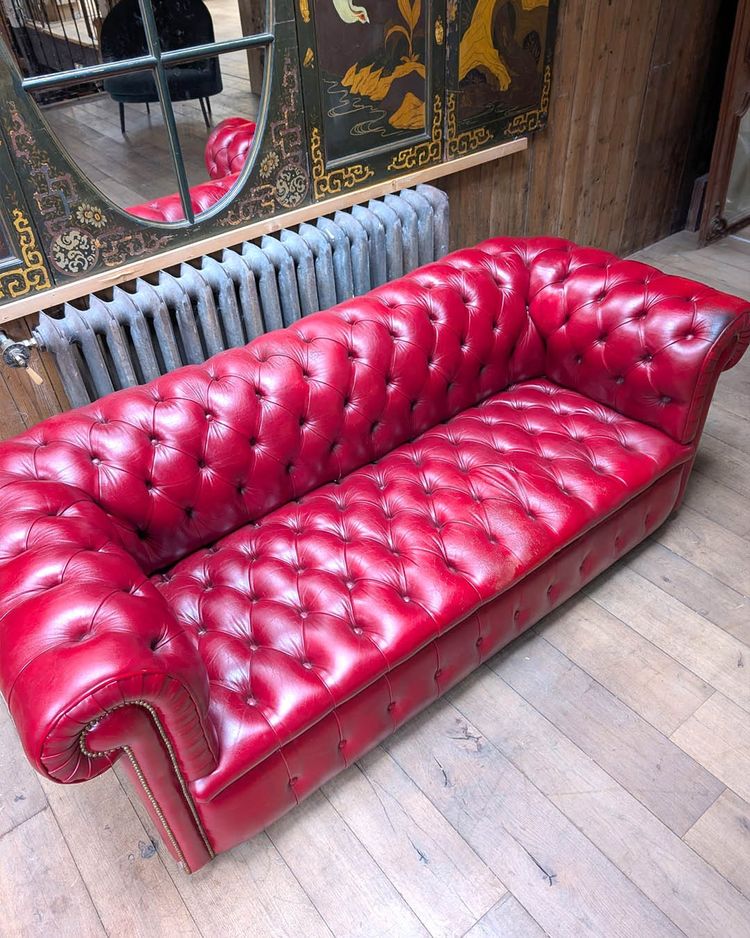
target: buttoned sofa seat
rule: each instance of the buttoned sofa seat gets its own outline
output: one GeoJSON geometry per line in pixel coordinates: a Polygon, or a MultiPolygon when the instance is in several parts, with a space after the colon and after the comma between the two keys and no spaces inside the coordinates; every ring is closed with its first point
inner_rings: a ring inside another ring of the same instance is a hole
{"type": "MultiPolygon", "coordinates": [[[[547,380],[521,383],[452,418],[378,460],[275,511],[178,563],[154,580],[182,625],[198,636],[210,684],[210,717],[219,734],[217,769],[194,786],[197,799],[210,799],[254,766],[513,585],[675,467],[687,461],[693,453],[658,430],[633,421],[547,380]]],[[[518,630],[512,615],[505,624],[504,643],[518,630]]],[[[657,515],[644,519],[644,534],[657,521],[657,515]]],[[[474,636],[482,646],[482,628],[478,619],[474,636]]],[[[567,585],[552,583],[548,589],[559,594],[567,585]]]]}
{"type": "Polygon", "coordinates": [[[28,756],[40,772],[59,782],[79,782],[98,775],[121,758],[172,855],[190,871],[265,827],[584,585],[664,522],[682,498],[717,377],[740,358],[750,339],[749,303],[632,261],[556,239],[497,239],[455,254],[368,294],[216,357],[46,421],[0,446],[0,684],[28,756]]]}

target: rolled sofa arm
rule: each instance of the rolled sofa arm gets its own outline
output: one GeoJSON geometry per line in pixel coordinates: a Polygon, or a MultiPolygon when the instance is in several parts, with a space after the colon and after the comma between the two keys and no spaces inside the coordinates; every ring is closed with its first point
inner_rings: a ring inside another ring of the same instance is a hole
{"type": "Polygon", "coordinates": [[[529,271],[528,299],[529,313],[544,342],[546,376],[564,386],[578,391],[630,417],[657,427],[681,443],[692,443],[701,431],[720,372],[738,362],[750,342],[750,302],[685,278],[668,275],[641,262],[622,260],[602,250],[577,246],[561,239],[533,238],[517,240],[512,247],[505,238],[479,245],[486,253],[518,254],[529,271]]]}
{"type": "Polygon", "coordinates": [[[99,775],[117,758],[119,750],[95,754],[86,746],[86,733],[115,710],[125,721],[129,704],[139,727],[144,708],[153,718],[183,777],[189,780],[208,774],[216,765],[215,744],[207,717],[209,692],[206,672],[192,637],[179,625],[164,599],[120,543],[114,526],[105,512],[82,491],[55,481],[22,480],[4,472],[0,478],[0,685],[30,762],[44,775],[61,782],[76,782],[99,775]]]}

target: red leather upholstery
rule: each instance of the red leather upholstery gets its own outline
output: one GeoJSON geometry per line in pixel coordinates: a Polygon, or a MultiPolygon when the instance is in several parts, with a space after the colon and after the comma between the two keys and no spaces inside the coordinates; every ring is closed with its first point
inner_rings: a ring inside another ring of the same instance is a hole
{"type": "MultiPolygon", "coordinates": [[[[179,193],[174,193],[139,205],[129,207],[127,211],[131,214],[150,221],[166,223],[182,221],[185,217],[179,193]]],[[[235,173],[191,187],[190,192],[191,202],[193,210],[196,215],[206,211],[221,200],[232,188],[239,173],[235,173]]]]}
{"type": "Polygon", "coordinates": [[[596,527],[495,599],[478,610],[318,722],[212,798],[201,801],[201,790],[192,785],[200,815],[216,852],[227,850],[263,829],[422,710],[512,640],[568,598],[656,529],[672,512],[686,467],[678,467],[596,527]],[[249,810],[248,805],[263,805],[262,810],[249,810]]]}
{"type": "Polygon", "coordinates": [[[210,134],[205,147],[205,162],[209,175],[213,179],[219,179],[229,174],[238,174],[243,168],[256,131],[256,122],[240,117],[230,117],[220,122],[210,134]]]}
{"type": "MultiPolygon", "coordinates": [[[[245,163],[256,129],[256,123],[241,117],[230,117],[219,123],[210,134],[205,147],[205,162],[210,177],[209,181],[191,187],[190,192],[192,208],[196,215],[206,211],[221,200],[233,187],[245,163]]],[[[182,221],[185,217],[179,192],[127,208],[129,213],[146,220],[163,223],[182,221]]]]}
{"type": "Polygon", "coordinates": [[[275,511],[188,558],[157,579],[168,604],[185,627],[195,631],[211,685],[211,719],[219,734],[220,763],[214,774],[195,783],[200,798],[208,798],[450,628],[478,606],[493,599],[666,472],[690,458],[693,451],[657,431],[542,379],[512,387],[434,428],[376,462],[275,511]]]}
{"type": "Polygon", "coordinates": [[[594,575],[664,520],[680,498],[718,371],[737,360],[750,339],[748,303],[609,255],[553,239],[498,239],[446,259],[279,333],[47,421],[0,447],[0,684],[32,762],[53,778],[74,781],[100,772],[124,750],[175,855],[193,869],[273,818],[594,575]]]}

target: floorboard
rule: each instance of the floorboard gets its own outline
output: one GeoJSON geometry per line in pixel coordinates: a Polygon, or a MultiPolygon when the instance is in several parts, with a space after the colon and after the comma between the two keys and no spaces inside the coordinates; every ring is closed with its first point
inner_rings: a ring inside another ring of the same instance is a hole
{"type": "MultiPolygon", "coordinates": [[[[750,938],[750,502],[746,468],[750,442],[750,355],[721,379],[685,505],[653,537],[426,712],[271,828],[188,878],[177,868],[156,836],[149,816],[119,769],[82,786],[59,786],[39,779],[27,763],[4,707],[0,707],[0,934],[14,936],[187,935],[269,938],[370,938],[384,936],[607,938],[750,938]]],[[[699,252],[694,234],[681,232],[639,253],[637,257],[732,288],[750,298],[750,242],[737,235],[699,252]]],[[[90,158],[105,167],[107,148],[121,145],[116,110],[102,99],[86,103],[103,150],[90,158]]],[[[205,128],[186,112],[183,128],[198,171],[205,128]]],[[[141,194],[137,173],[120,181],[122,199],[141,194]]],[[[225,74],[234,92],[245,61],[239,57],[225,74]]],[[[132,108],[132,137],[146,119],[132,108]]]]}

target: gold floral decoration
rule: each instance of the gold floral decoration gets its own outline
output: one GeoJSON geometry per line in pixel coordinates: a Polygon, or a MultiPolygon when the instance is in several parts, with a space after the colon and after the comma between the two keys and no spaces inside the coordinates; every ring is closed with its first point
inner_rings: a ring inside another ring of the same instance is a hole
{"type": "Polygon", "coordinates": [[[80,225],[97,229],[103,228],[108,222],[107,216],[102,209],[87,202],[81,202],[78,206],[75,212],[75,217],[80,225]]]}
{"type": "Polygon", "coordinates": [[[273,150],[267,153],[261,160],[259,172],[262,179],[268,179],[277,168],[279,165],[279,158],[277,152],[273,150]]]}
{"type": "Polygon", "coordinates": [[[48,289],[51,285],[49,276],[42,253],[37,247],[35,235],[28,219],[20,209],[15,208],[12,212],[13,226],[18,237],[21,265],[4,271],[0,272],[0,299],[11,299],[18,298],[30,293],[48,289]]]}
{"type": "Polygon", "coordinates": [[[391,26],[385,34],[384,40],[386,44],[392,35],[400,34],[407,40],[408,54],[401,60],[405,62],[417,61],[419,57],[414,51],[414,36],[421,14],[421,0],[414,0],[413,4],[408,0],[398,0],[398,9],[406,25],[398,24],[391,26]]]}
{"type": "Polygon", "coordinates": [[[436,44],[439,46],[442,46],[444,39],[444,28],[442,19],[439,15],[435,21],[434,31],[436,44]]]}

